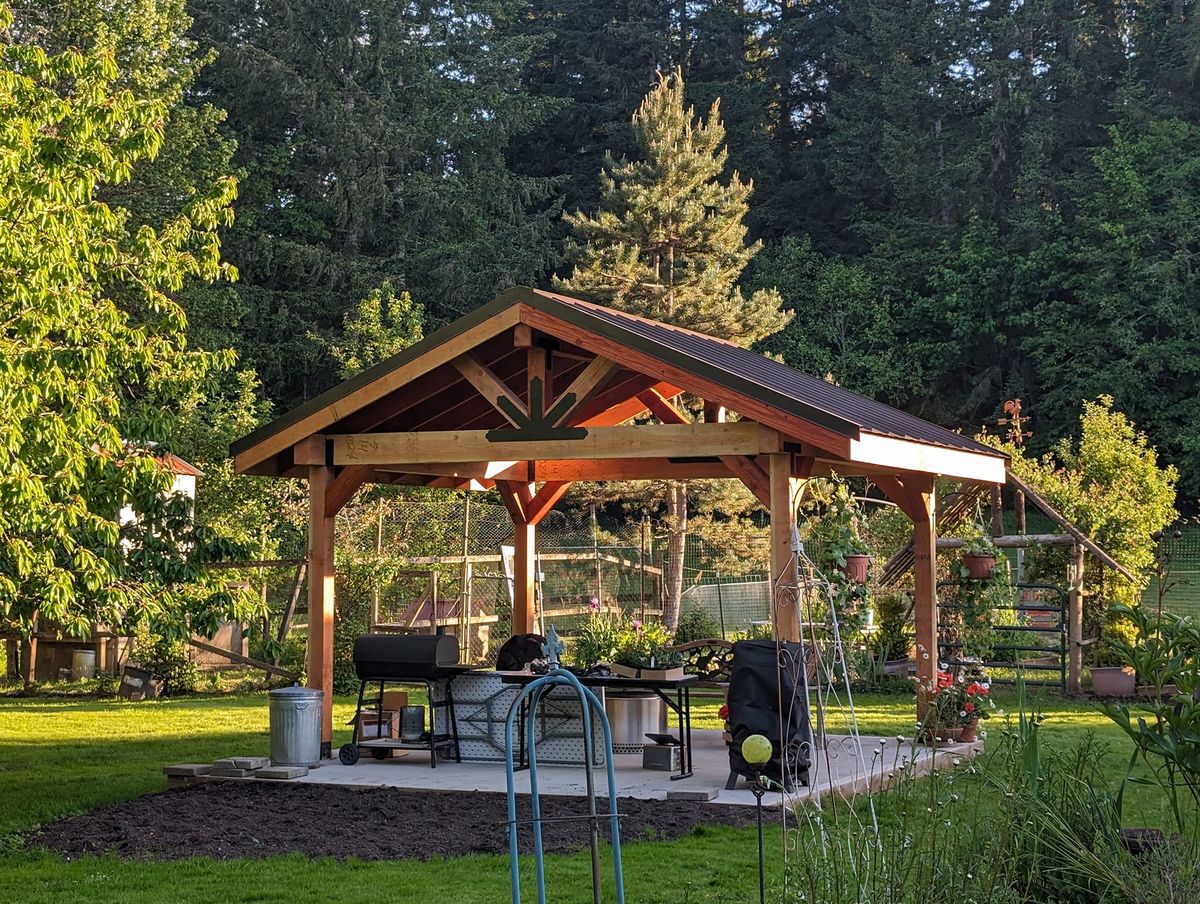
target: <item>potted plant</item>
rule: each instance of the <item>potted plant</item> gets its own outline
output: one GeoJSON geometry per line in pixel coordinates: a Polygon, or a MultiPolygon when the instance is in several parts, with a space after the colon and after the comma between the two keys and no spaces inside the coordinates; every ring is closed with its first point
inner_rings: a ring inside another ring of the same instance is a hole
{"type": "Polygon", "coordinates": [[[865,543],[856,536],[849,540],[842,555],[843,563],[843,574],[848,582],[859,585],[865,585],[869,579],[870,565],[872,560],[865,543]]]}
{"type": "Polygon", "coordinates": [[[614,673],[628,677],[655,680],[671,680],[684,677],[682,654],[670,648],[672,636],[661,624],[646,624],[634,618],[620,632],[612,662],[610,666],[614,673]]]}
{"type": "Polygon", "coordinates": [[[572,646],[572,657],[576,668],[586,669],[601,665],[609,665],[615,656],[624,625],[624,621],[620,613],[604,612],[596,600],[589,607],[589,616],[587,621],[575,637],[572,646]]]}
{"type": "Polygon", "coordinates": [[[1134,624],[1114,608],[1109,614],[1093,650],[1091,674],[1093,694],[1104,697],[1127,697],[1135,695],[1137,682],[1137,675],[1133,660],[1134,646],[1138,638],[1134,624]]]}
{"type": "Polygon", "coordinates": [[[956,673],[938,670],[935,683],[926,696],[928,706],[923,734],[924,739],[928,742],[974,743],[979,721],[989,717],[989,698],[990,686],[983,671],[975,669],[970,671],[961,670],[956,673]]]}
{"type": "Polygon", "coordinates": [[[865,585],[868,581],[871,558],[860,530],[862,516],[848,485],[838,482],[831,494],[823,520],[822,533],[826,533],[823,555],[823,564],[851,585],[865,585]]]}
{"type": "Polygon", "coordinates": [[[876,603],[876,612],[877,629],[871,638],[872,651],[876,660],[882,663],[882,675],[892,677],[906,677],[909,667],[909,653],[912,643],[908,623],[908,598],[900,593],[893,593],[880,597],[876,603]]]}
{"type": "Polygon", "coordinates": [[[964,538],[966,545],[963,553],[960,574],[970,580],[985,580],[991,578],[995,570],[998,558],[998,550],[982,526],[976,524],[964,538]]]}

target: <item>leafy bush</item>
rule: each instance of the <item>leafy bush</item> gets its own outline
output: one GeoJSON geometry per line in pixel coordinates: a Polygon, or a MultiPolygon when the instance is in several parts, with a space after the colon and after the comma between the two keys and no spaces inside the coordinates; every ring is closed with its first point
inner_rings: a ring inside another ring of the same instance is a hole
{"type": "Polygon", "coordinates": [[[675,634],[675,644],[681,644],[697,640],[723,637],[719,621],[709,611],[698,605],[687,605],[681,612],[675,634]]]}
{"type": "Polygon", "coordinates": [[[200,671],[190,657],[188,643],[143,631],[137,635],[135,643],[135,654],[137,662],[145,669],[163,681],[163,695],[195,692],[200,682],[200,671]]]}

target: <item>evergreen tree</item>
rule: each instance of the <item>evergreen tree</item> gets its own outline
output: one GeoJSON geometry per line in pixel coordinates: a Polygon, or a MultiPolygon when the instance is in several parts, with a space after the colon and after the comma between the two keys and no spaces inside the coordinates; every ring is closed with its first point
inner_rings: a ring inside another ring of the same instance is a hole
{"type": "MultiPolygon", "coordinates": [[[[752,188],[735,173],[723,183],[727,157],[717,101],[706,121],[696,121],[694,109],[685,105],[682,73],[677,69],[672,78],[661,76],[632,119],[638,159],[619,163],[610,156],[602,173],[602,209],[593,217],[579,212],[567,216],[583,243],[576,248],[576,267],[571,278],[555,281],[560,289],[626,311],[727,338],[749,346],[783,327],[790,318],[780,310],[780,296],[772,289],[757,290],[747,299],[735,282],[760,245],[747,245],[744,221],[752,188]]],[[[669,538],[665,576],[664,622],[673,630],[678,618],[688,520],[688,488],[684,482],[669,482],[664,488],[669,538]]]]}
{"type": "Polygon", "coordinates": [[[201,76],[201,88],[229,113],[226,128],[238,147],[235,161],[244,171],[238,221],[225,242],[242,275],[236,290],[242,308],[240,354],[259,373],[277,405],[287,407],[326,388],[336,380],[336,363],[310,335],[329,333],[340,325],[348,306],[387,280],[430,301],[430,319],[438,324],[470,311],[514,282],[534,282],[555,259],[546,235],[556,211],[544,180],[514,176],[504,159],[509,141],[538,124],[546,106],[518,89],[519,74],[535,43],[514,27],[516,0],[473,0],[455,3],[325,0],[247,2],[243,0],[220,0],[196,7],[196,35],[216,48],[219,57],[201,76]]]}
{"type": "Polygon", "coordinates": [[[727,157],[718,103],[714,102],[707,122],[696,119],[694,109],[685,105],[683,78],[677,69],[673,77],[660,76],[658,86],[647,96],[632,119],[638,158],[620,163],[609,156],[602,173],[602,209],[594,216],[576,212],[566,217],[583,243],[575,248],[575,269],[570,278],[555,281],[561,289],[632,313],[677,324],[749,345],[780,329],[787,321],[776,292],[762,289],[746,299],[736,281],[761,244],[747,245],[744,221],[753,184],[742,182],[737,172],[723,183],[727,157]]]}

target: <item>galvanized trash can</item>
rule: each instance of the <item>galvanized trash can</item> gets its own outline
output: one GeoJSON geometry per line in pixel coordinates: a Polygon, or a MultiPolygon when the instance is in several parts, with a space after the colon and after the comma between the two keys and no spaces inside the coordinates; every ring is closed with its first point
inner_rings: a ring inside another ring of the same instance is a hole
{"type": "Polygon", "coordinates": [[[76,680],[95,678],[97,669],[97,655],[95,650],[89,649],[79,649],[72,652],[71,664],[71,677],[76,680]]]}
{"type": "Polygon", "coordinates": [[[270,758],[273,765],[315,767],[320,765],[321,725],[323,694],[321,690],[302,687],[297,685],[270,691],[269,696],[270,758]]]}

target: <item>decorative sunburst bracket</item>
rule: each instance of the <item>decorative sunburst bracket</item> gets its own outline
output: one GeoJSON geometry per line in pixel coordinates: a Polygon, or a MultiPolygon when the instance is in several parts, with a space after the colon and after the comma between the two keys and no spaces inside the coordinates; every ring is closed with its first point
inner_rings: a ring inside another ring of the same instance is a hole
{"type": "Polygon", "coordinates": [[[510,428],[496,428],[487,432],[486,437],[492,442],[562,440],[576,440],[585,438],[588,434],[588,429],[580,427],[558,426],[560,422],[575,405],[576,395],[569,391],[559,398],[551,408],[543,413],[544,401],[544,387],[540,377],[534,377],[529,384],[528,410],[523,409],[506,396],[496,397],[494,405],[516,425],[510,428]]]}

